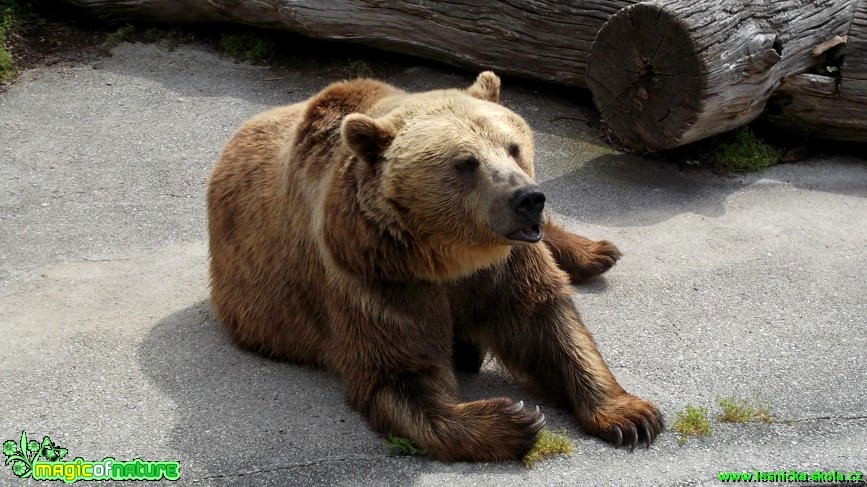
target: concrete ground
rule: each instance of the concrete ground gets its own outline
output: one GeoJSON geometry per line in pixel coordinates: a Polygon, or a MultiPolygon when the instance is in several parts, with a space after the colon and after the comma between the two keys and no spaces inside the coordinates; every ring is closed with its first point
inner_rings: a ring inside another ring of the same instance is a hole
{"type": "MultiPolygon", "coordinates": [[[[341,384],[329,373],[264,359],[235,349],[219,328],[208,305],[205,194],[209,172],[224,142],[244,120],[267,107],[304,99],[337,78],[322,66],[276,69],[242,64],[192,45],[171,52],[154,45],[121,43],[110,56],[82,65],[33,69],[0,97],[0,410],[0,440],[48,435],[72,457],[181,461],[182,482],[206,485],[639,485],[716,485],[718,472],[729,470],[867,470],[867,161],[851,156],[818,157],[751,175],[726,177],[614,152],[592,134],[574,101],[505,83],[502,101],[527,119],[537,132],[537,176],[557,217],[575,232],[616,242],[626,255],[604,278],[576,289],[576,302],[618,379],[632,392],[655,401],[665,413],[669,427],[685,404],[709,407],[714,435],[682,444],[670,428],[648,450],[618,450],[585,435],[567,414],[521,389],[492,363],[480,375],[459,377],[466,398],[504,395],[541,405],[553,429],[563,428],[576,447],[572,457],[551,457],[529,470],[516,463],[448,464],[394,454],[343,401],[341,384]],[[771,404],[774,423],[726,424],[715,419],[718,396],[749,398],[757,392],[771,404]]],[[[445,68],[410,66],[384,78],[409,90],[469,85],[472,75],[445,68]]],[[[20,485],[8,466],[0,470],[0,485],[20,485]]]]}

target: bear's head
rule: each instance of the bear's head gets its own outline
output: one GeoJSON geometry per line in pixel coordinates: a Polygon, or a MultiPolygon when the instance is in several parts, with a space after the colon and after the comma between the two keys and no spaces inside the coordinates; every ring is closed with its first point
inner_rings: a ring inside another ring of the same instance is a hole
{"type": "Polygon", "coordinates": [[[417,242],[425,242],[445,264],[444,277],[460,277],[504,259],[513,245],[533,244],[541,239],[545,196],[534,180],[532,131],[521,117],[499,104],[500,80],[493,72],[483,72],[467,90],[440,90],[415,94],[402,93],[385,98],[366,114],[356,113],[345,116],[341,128],[342,139],[362,166],[366,188],[362,189],[365,209],[390,225],[397,238],[408,233],[417,242]]]}

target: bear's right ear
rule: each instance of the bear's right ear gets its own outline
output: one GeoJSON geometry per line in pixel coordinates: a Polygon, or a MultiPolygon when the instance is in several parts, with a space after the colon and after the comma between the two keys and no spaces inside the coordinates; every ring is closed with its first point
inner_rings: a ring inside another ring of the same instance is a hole
{"type": "Polygon", "coordinates": [[[341,135],[344,142],[356,156],[370,163],[375,163],[390,144],[395,136],[389,128],[366,115],[359,113],[354,113],[344,117],[341,127],[341,135]]]}
{"type": "Polygon", "coordinates": [[[501,83],[499,77],[491,71],[484,71],[478,75],[474,83],[467,89],[467,93],[476,98],[496,103],[498,103],[501,83]]]}

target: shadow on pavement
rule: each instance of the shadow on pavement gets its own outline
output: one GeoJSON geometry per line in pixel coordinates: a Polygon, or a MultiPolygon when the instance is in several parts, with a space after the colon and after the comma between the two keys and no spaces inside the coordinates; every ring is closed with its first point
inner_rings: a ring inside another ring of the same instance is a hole
{"type": "MultiPolygon", "coordinates": [[[[207,480],[219,479],[218,484],[273,481],[277,486],[289,479],[299,482],[306,478],[314,480],[326,470],[329,481],[342,478],[349,483],[361,479],[359,469],[365,470],[372,480],[387,478],[410,484],[417,475],[483,471],[484,464],[443,464],[421,457],[408,458],[392,452],[380,438],[370,430],[360,416],[344,404],[343,387],[336,376],[325,371],[266,359],[238,349],[220,328],[207,301],[202,301],[167,317],[154,327],[138,348],[137,361],[144,372],[175,404],[175,417],[169,418],[170,444],[177,450],[188,479],[207,480]]],[[[459,374],[462,395],[468,400],[497,396],[508,396],[531,405],[539,404],[545,410],[550,428],[569,428],[570,436],[581,435],[576,425],[566,412],[545,404],[510,378],[492,362],[479,374],[459,374]]],[[[502,474],[524,471],[517,462],[500,466],[502,474]]]]}

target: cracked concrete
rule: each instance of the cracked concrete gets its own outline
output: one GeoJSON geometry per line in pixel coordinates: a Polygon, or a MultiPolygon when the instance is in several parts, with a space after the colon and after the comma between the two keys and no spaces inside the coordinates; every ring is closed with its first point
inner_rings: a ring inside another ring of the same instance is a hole
{"type": "MultiPolygon", "coordinates": [[[[675,166],[617,153],[598,140],[584,122],[576,102],[506,81],[503,101],[525,117],[537,132],[538,178],[557,217],[571,229],[592,238],[611,238],[626,256],[604,279],[576,288],[576,301],[611,367],[626,388],[661,405],[670,425],[684,404],[714,407],[718,396],[751,397],[756,390],[768,401],[778,421],[737,425],[713,421],[714,436],[680,445],[676,434],[667,430],[650,450],[618,451],[583,434],[569,415],[520,388],[492,362],[478,375],[459,377],[466,399],[503,395],[541,405],[553,429],[564,428],[577,447],[573,458],[553,457],[528,470],[517,464],[439,464],[424,458],[395,456],[343,402],[341,383],[323,371],[269,361],[236,349],[219,330],[208,305],[204,192],[210,169],[226,139],[245,119],[267,107],[303,99],[335,79],[327,69],[296,66],[277,70],[237,63],[191,45],[169,53],[155,46],[121,43],[109,57],[81,66],[33,70],[0,98],[0,342],[1,440],[16,438],[24,428],[30,435],[47,435],[75,456],[181,460],[182,482],[204,485],[582,485],[714,485],[720,470],[834,469],[867,471],[867,360],[867,161],[850,156],[819,157],[752,175],[731,177],[676,170],[675,166]]],[[[411,90],[467,85],[473,74],[411,65],[385,79],[411,90]]],[[[0,485],[17,485],[8,467],[0,471],[0,485]]]]}

